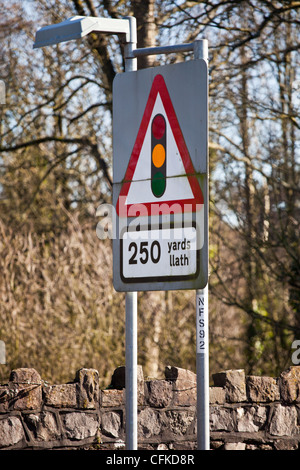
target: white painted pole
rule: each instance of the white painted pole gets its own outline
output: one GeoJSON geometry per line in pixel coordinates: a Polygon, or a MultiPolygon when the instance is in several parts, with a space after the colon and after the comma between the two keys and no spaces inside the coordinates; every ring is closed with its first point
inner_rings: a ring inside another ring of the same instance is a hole
{"type": "MultiPolygon", "coordinates": [[[[196,290],[196,361],[197,383],[197,446],[198,450],[210,450],[209,408],[209,332],[208,325],[209,321],[208,310],[208,285],[203,289],[196,290]]],[[[194,42],[194,58],[208,60],[208,44],[207,40],[200,40],[194,42]]]]}
{"type": "Polygon", "coordinates": [[[124,53],[125,59],[125,72],[137,71],[137,60],[133,54],[133,51],[136,51],[137,35],[136,17],[126,17],[129,21],[129,40],[130,41],[125,44],[125,55],[124,53]]]}
{"type": "Polygon", "coordinates": [[[197,381],[197,446],[198,450],[209,450],[210,446],[209,412],[209,351],[208,328],[208,285],[203,289],[196,290],[196,336],[197,334],[196,355],[197,381]]]}
{"type": "MultiPolygon", "coordinates": [[[[137,439],[137,292],[127,292],[125,302],[126,313],[125,334],[125,359],[126,363],[125,370],[125,382],[126,404],[126,450],[137,450],[138,446],[137,439]]],[[[128,17],[130,25],[129,43],[125,44],[125,73],[137,70],[137,59],[133,57],[132,52],[136,47],[137,38],[136,25],[136,19],[133,17],[128,17]]]]}
{"type": "Polygon", "coordinates": [[[126,309],[125,337],[126,343],[125,362],[126,360],[125,375],[126,408],[126,450],[137,450],[137,292],[128,292],[125,299],[126,309]]]}
{"type": "Polygon", "coordinates": [[[201,40],[196,40],[194,43],[194,48],[193,46],[194,54],[194,59],[204,59],[207,63],[208,59],[208,41],[205,39],[201,40]]]}

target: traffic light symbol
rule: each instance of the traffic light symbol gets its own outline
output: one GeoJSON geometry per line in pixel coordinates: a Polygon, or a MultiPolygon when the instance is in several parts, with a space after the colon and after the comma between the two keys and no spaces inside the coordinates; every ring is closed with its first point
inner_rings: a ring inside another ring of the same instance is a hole
{"type": "Polygon", "coordinates": [[[155,197],[159,198],[164,194],[166,187],[166,122],[164,116],[161,114],[156,114],[152,120],[151,129],[151,186],[152,192],[155,197]]]}

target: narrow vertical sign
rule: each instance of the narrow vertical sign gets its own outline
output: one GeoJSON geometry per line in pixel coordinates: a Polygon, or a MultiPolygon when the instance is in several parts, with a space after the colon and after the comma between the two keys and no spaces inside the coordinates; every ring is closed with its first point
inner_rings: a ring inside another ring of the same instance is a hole
{"type": "Polygon", "coordinates": [[[206,354],[208,351],[208,302],[207,296],[204,295],[204,290],[197,290],[196,301],[197,306],[196,315],[197,315],[196,322],[196,349],[197,353],[202,354],[206,354]]]}

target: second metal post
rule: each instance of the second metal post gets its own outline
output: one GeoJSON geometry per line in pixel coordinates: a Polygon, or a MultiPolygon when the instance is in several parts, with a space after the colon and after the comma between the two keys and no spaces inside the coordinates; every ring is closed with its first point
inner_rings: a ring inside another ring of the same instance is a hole
{"type": "MultiPolygon", "coordinates": [[[[208,285],[203,289],[196,290],[196,361],[197,383],[197,446],[198,450],[210,450],[210,445],[209,409],[209,333],[208,324],[209,320],[208,309],[208,285]]],[[[194,46],[194,58],[208,61],[208,42],[206,39],[195,41],[194,46]]]]}
{"type": "MultiPolygon", "coordinates": [[[[138,446],[137,437],[137,292],[127,292],[125,301],[126,305],[125,310],[126,310],[125,353],[125,362],[126,360],[125,375],[126,405],[126,450],[137,450],[138,446]]],[[[132,52],[136,47],[137,36],[136,25],[136,19],[133,17],[128,17],[130,25],[130,42],[125,45],[125,73],[137,70],[137,59],[133,57],[132,52]]]]}

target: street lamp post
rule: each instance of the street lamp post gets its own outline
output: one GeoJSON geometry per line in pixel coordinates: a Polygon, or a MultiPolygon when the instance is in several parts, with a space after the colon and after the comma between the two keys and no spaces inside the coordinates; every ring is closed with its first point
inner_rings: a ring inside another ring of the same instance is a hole
{"type": "Polygon", "coordinates": [[[92,32],[99,32],[111,34],[125,34],[126,43],[131,43],[131,36],[134,35],[130,27],[130,23],[129,18],[121,19],[113,19],[94,17],[75,16],[60,23],[42,27],[36,32],[35,41],[33,48],[38,48],[72,40],[81,38],[92,32]]]}
{"type": "MultiPolygon", "coordinates": [[[[72,40],[82,38],[92,32],[98,32],[110,34],[125,34],[125,72],[128,72],[137,70],[137,60],[132,53],[136,48],[137,35],[136,28],[136,19],[133,17],[127,17],[123,19],[111,19],[95,17],[90,17],[76,16],[60,23],[43,27],[36,32],[35,42],[33,47],[38,48],[72,40]]],[[[126,446],[127,450],[137,450],[137,292],[127,292],[125,302],[126,317],[125,334],[125,354],[126,366],[125,370],[126,392],[126,446]]]]}

